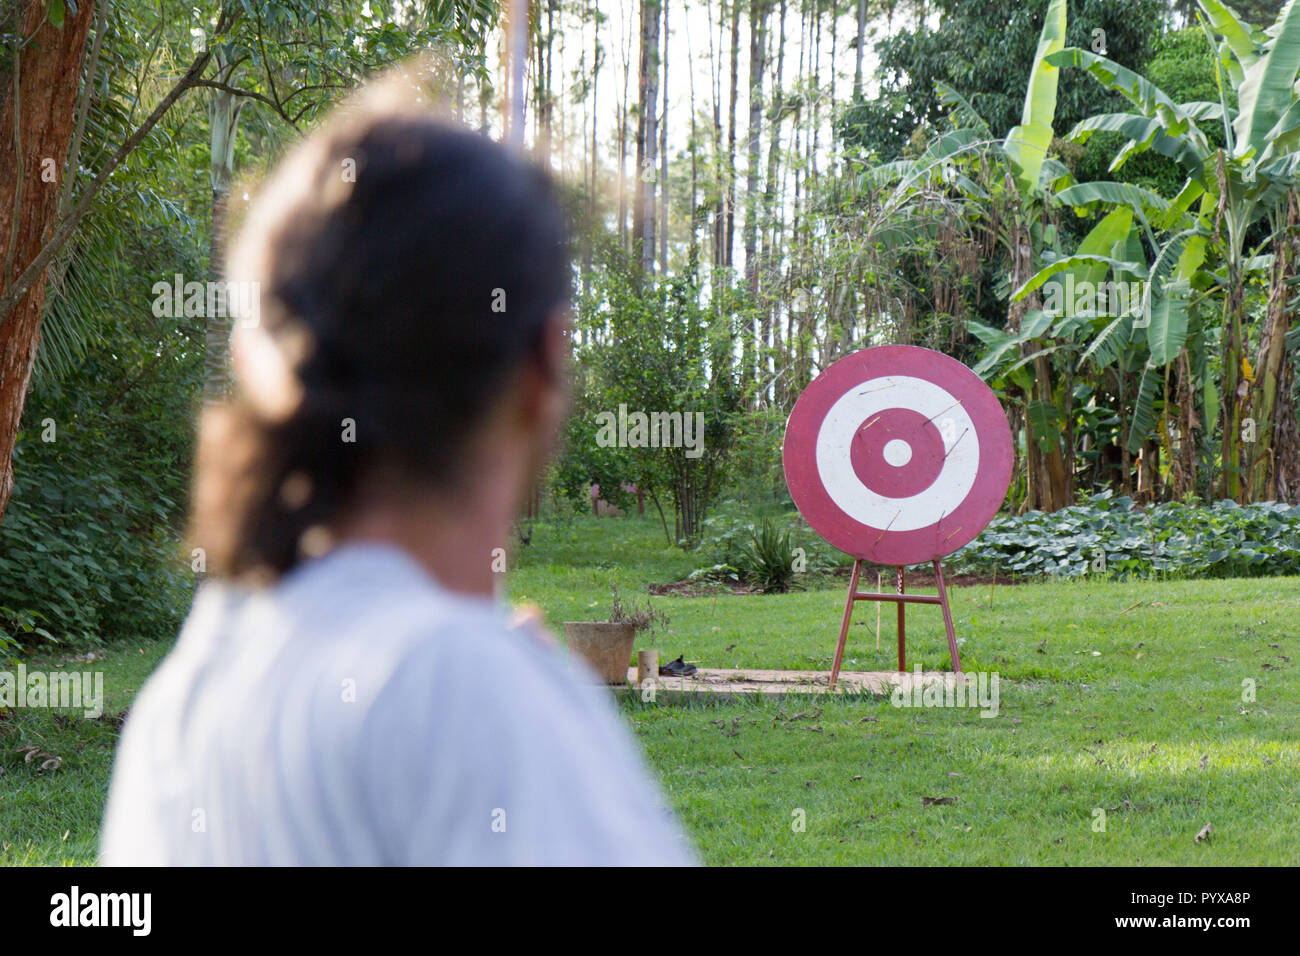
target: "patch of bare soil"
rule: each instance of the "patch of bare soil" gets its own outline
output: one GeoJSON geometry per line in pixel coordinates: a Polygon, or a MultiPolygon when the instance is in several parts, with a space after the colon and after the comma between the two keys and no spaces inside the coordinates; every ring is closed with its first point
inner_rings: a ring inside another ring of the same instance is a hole
{"type": "Polygon", "coordinates": [[[685,579],[665,584],[650,584],[647,589],[651,595],[662,596],[694,597],[709,596],[720,593],[741,594],[758,594],[762,593],[759,589],[749,584],[728,579],[720,580],[693,580],[685,579]]]}

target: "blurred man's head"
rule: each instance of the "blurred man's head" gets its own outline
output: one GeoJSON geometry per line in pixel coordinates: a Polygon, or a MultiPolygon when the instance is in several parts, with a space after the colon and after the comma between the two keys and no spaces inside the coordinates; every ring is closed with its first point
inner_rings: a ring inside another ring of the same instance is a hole
{"type": "Polygon", "coordinates": [[[565,218],[548,175],[495,142],[426,113],[373,105],[354,106],[314,134],[283,162],[255,200],[231,257],[229,279],[258,285],[257,315],[238,322],[233,344],[237,397],[205,418],[199,451],[193,544],[206,550],[209,572],[224,576],[270,579],[343,538],[411,538],[409,550],[445,526],[444,547],[472,547],[460,562],[484,562],[508,531],[510,517],[543,464],[564,414],[565,315],[569,280],[565,218]]]}

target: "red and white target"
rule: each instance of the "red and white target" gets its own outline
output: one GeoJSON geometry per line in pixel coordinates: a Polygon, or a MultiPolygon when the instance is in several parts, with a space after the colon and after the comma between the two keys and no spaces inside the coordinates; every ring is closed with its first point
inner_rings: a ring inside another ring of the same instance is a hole
{"type": "Polygon", "coordinates": [[[785,475],[794,502],[808,523],[834,547],[863,560],[886,565],[905,565],[933,561],[959,549],[979,533],[1001,506],[1009,485],[1013,459],[1009,425],[995,394],[969,368],[943,353],[912,346],[884,346],[860,351],[836,361],[811,383],[796,402],[787,424],[783,455],[785,475]]]}

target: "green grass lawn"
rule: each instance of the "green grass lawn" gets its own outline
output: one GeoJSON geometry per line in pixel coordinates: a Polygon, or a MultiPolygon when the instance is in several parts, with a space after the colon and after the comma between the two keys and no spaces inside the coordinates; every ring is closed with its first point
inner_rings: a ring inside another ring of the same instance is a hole
{"type": "Polygon", "coordinates": [[[121,716],[137,691],[171,646],[170,640],[123,641],[95,653],[103,655],[93,661],[77,660],[73,653],[44,654],[24,661],[29,671],[58,669],[104,671],[104,716],[87,720],[80,711],[15,710],[0,714],[0,865],[93,864],[98,842],[98,833],[121,716]],[[62,759],[62,766],[55,772],[41,771],[36,763],[28,763],[18,749],[31,743],[62,759]]]}
{"type": "MultiPolygon", "coordinates": [[[[1293,659],[1300,650],[1300,578],[1212,581],[1043,583],[953,590],[953,611],[965,669],[1000,675],[1000,710],[992,720],[974,709],[900,709],[884,697],[648,703],[624,694],[622,707],[673,805],[708,863],[1060,864],[1294,864],[1300,861],[1300,684],[1293,659]],[[1254,681],[1256,700],[1242,701],[1246,680],[1254,681]],[[1208,822],[1214,830],[1203,843],[1193,839],[1208,822]],[[951,802],[923,806],[923,798],[951,798],[951,802]]],[[[110,766],[114,729],[111,722],[61,718],[47,712],[19,712],[0,723],[0,863],[90,863],[110,766]],[[14,751],[28,742],[65,758],[57,772],[40,772],[14,751]]],[[[557,632],[564,620],[598,619],[608,614],[611,586],[642,601],[646,583],[676,580],[712,558],[667,548],[658,518],[539,523],[510,576],[510,599],[540,603],[557,632]]],[[[662,660],[681,654],[706,666],[829,669],[847,582],[822,579],[793,594],[653,598],[672,618],[654,641],[662,660]]],[[[166,649],[166,641],[117,643],[95,665],[106,670],[107,713],[120,713],[166,649]]],[[[892,605],[885,611],[880,652],[875,651],[875,608],[859,604],[844,667],[874,671],[893,667],[892,605]]],[[[947,667],[948,655],[937,607],[909,608],[909,666],[947,667]]],[[[28,665],[50,666],[58,654],[28,665]]]]}

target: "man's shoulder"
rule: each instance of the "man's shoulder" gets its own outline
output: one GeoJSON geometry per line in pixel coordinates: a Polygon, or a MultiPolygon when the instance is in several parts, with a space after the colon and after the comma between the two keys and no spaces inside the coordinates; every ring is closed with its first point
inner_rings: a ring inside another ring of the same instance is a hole
{"type": "Polygon", "coordinates": [[[294,573],[278,590],[274,610],[299,634],[320,642],[317,650],[351,650],[366,656],[405,655],[427,651],[436,646],[451,655],[489,649],[506,631],[505,611],[490,599],[464,596],[441,587],[395,547],[351,546],[294,573]]]}

